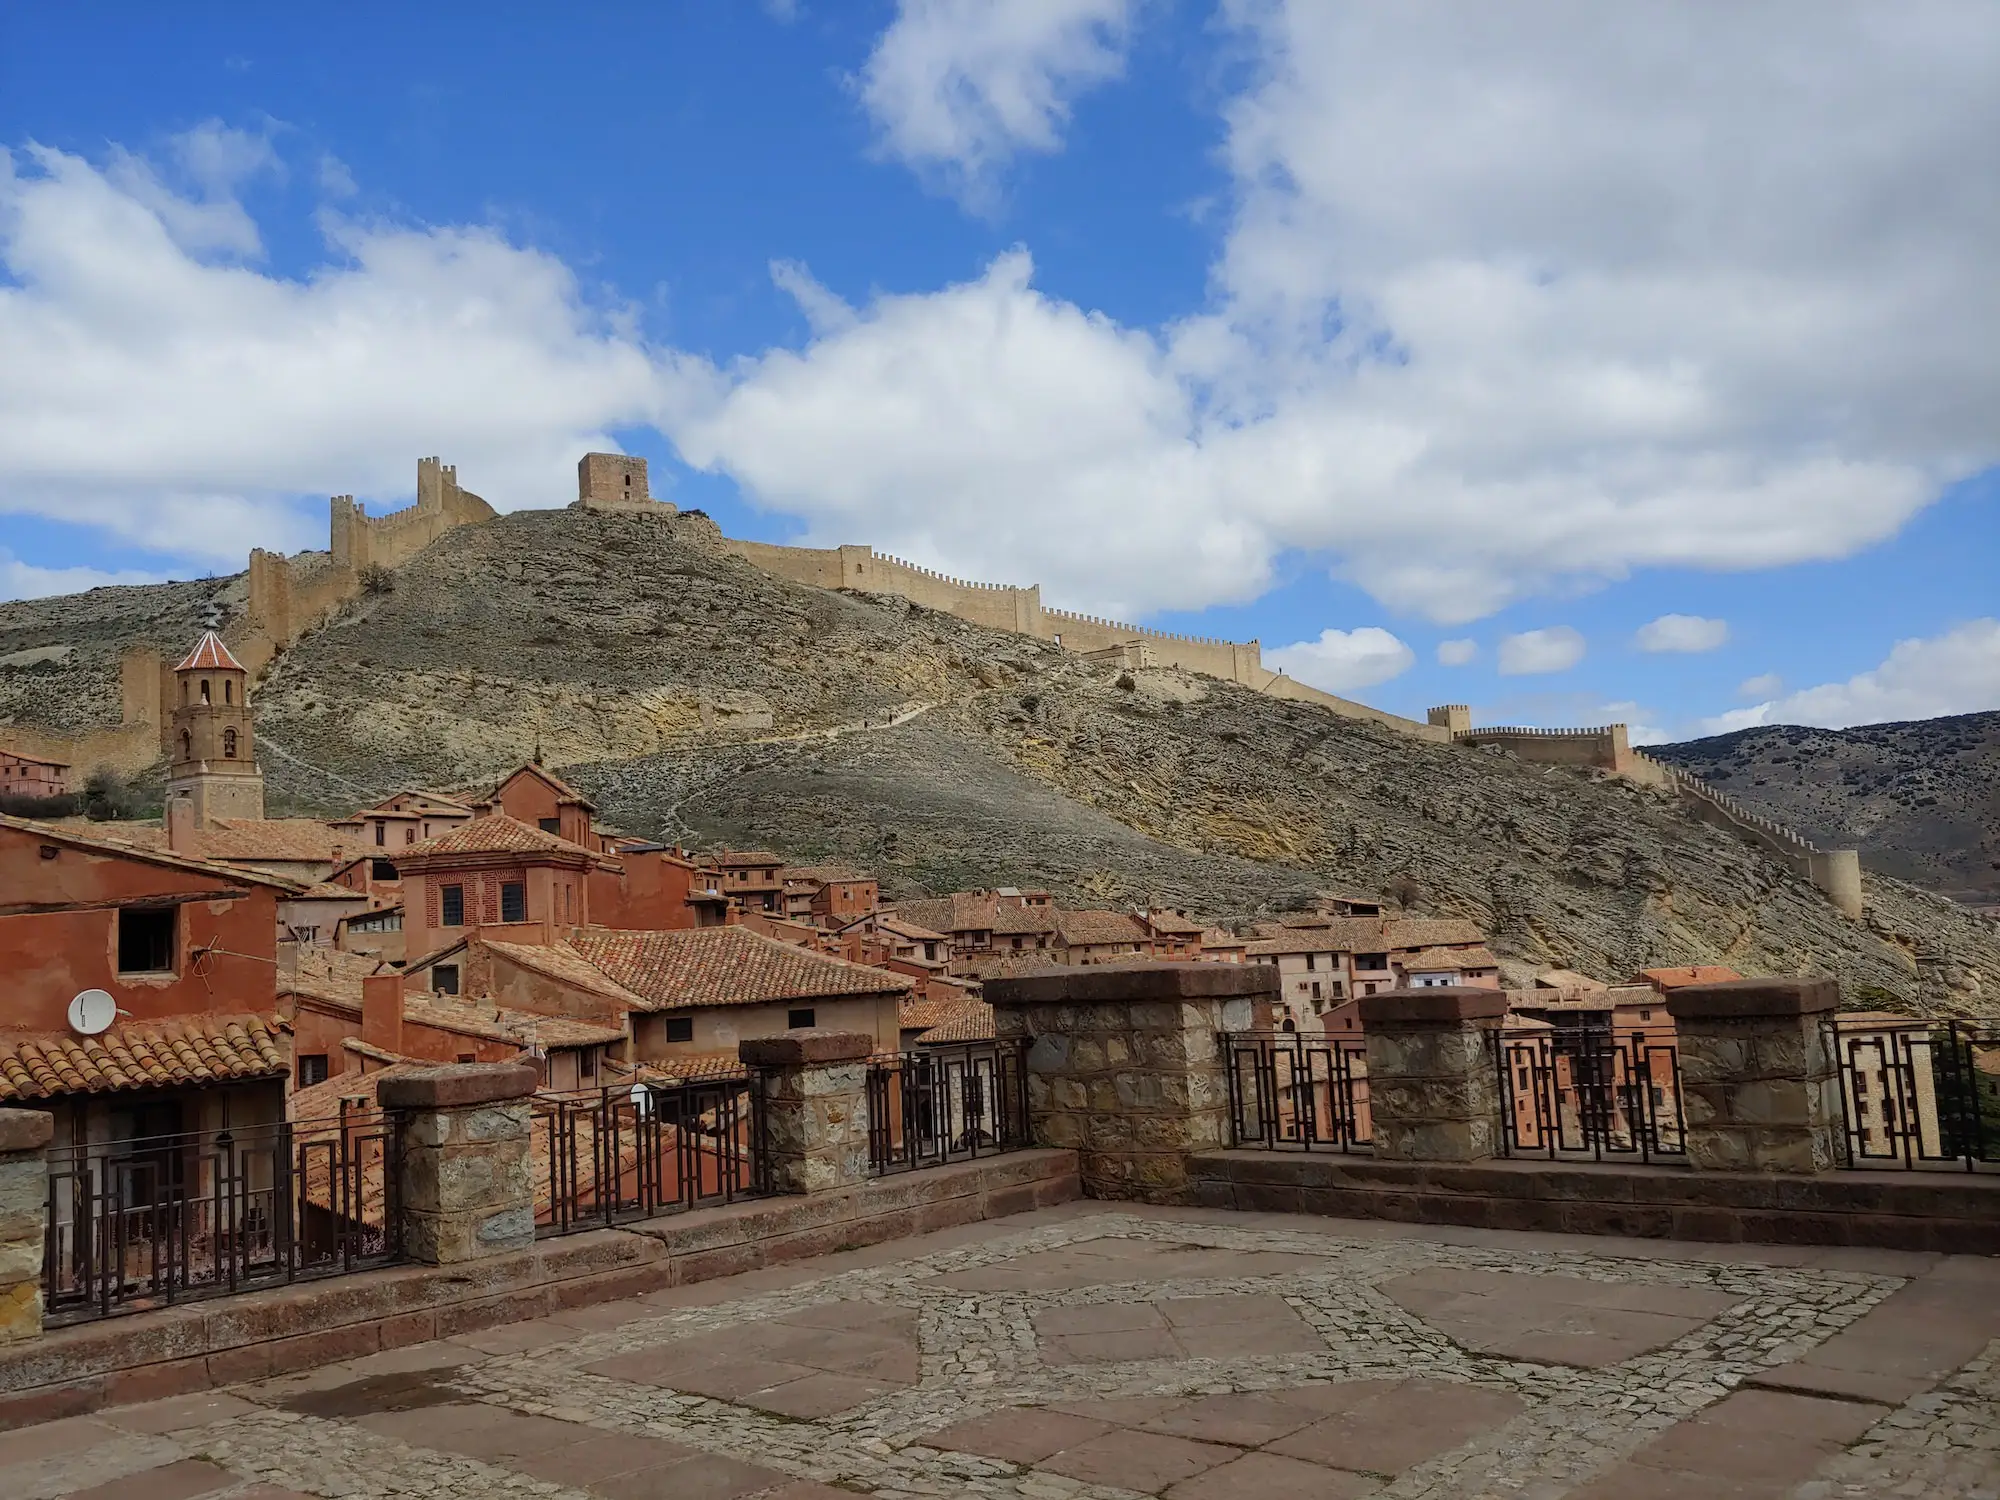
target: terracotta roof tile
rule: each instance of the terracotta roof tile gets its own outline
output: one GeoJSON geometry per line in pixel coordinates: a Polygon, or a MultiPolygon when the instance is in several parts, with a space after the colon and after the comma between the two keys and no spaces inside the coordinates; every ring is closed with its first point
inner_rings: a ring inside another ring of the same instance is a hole
{"type": "Polygon", "coordinates": [[[1423,971],[1435,971],[1497,967],[1498,961],[1490,951],[1482,947],[1453,948],[1433,947],[1412,952],[1402,962],[1406,970],[1423,971]]]}
{"type": "Polygon", "coordinates": [[[1474,923],[1458,919],[1423,919],[1356,917],[1326,919],[1325,924],[1286,930],[1280,935],[1250,944],[1249,952],[1254,955],[1280,955],[1313,952],[1386,952],[1484,944],[1485,936],[1474,923]]]}
{"type": "Polygon", "coordinates": [[[1732,968],[1718,965],[1701,965],[1697,966],[1642,969],[1639,978],[1661,989],[1671,989],[1685,986],[1734,981],[1743,977],[1732,968]]]}
{"type": "Polygon", "coordinates": [[[154,826],[114,824],[116,835],[97,831],[101,825],[73,818],[52,824],[0,814],[0,828],[14,828],[49,840],[174,868],[196,871],[240,884],[251,884],[291,891],[300,888],[296,880],[219,862],[215,859],[167,849],[165,830],[154,826]]]}
{"type": "Polygon", "coordinates": [[[245,670],[214,631],[210,630],[204,633],[191,650],[176,667],[175,671],[196,670],[245,670]]]}
{"type": "Polygon", "coordinates": [[[916,1039],[920,1045],[993,1041],[996,1036],[993,1007],[983,1001],[963,1000],[949,1003],[951,1011],[916,1039]]]}
{"type": "Polygon", "coordinates": [[[604,857],[582,846],[500,813],[492,813],[463,822],[432,839],[391,852],[390,857],[398,863],[435,856],[498,853],[581,855],[600,863],[604,857]]]}
{"type": "Polygon", "coordinates": [[[782,1000],[907,992],[914,984],[909,977],[854,964],[770,939],[739,925],[671,931],[627,931],[593,928],[578,932],[573,945],[583,958],[639,997],[649,1009],[663,1009],[767,1003],[782,1000]]]}
{"type": "Polygon", "coordinates": [[[1055,914],[1055,929],[1065,943],[1073,945],[1138,944],[1145,942],[1149,934],[1138,918],[1125,913],[1105,910],[1058,910],[1055,914]]]}
{"type": "Polygon", "coordinates": [[[67,1094],[111,1092],[283,1076],[289,1073],[288,1045],[276,1015],[203,1015],[119,1025],[101,1036],[85,1038],[62,1033],[0,1033],[0,1102],[41,1099],[67,1094]]]}
{"type": "Polygon", "coordinates": [[[973,931],[988,931],[1005,935],[1025,935],[1055,932],[1054,914],[1047,908],[1027,908],[1004,902],[991,892],[956,892],[944,897],[897,903],[893,915],[945,934],[973,931]]]}
{"type": "Polygon", "coordinates": [[[630,1008],[644,1009],[648,1006],[642,998],[614,980],[565,941],[544,945],[519,944],[482,939],[480,942],[487,950],[513,964],[588,993],[598,995],[630,1008]]]}
{"type": "Polygon", "coordinates": [[[404,1023],[428,1026],[454,1033],[525,1046],[562,1047],[607,1045],[624,1039],[624,1029],[565,1017],[496,1006],[486,1002],[441,996],[404,995],[404,1023]]]}

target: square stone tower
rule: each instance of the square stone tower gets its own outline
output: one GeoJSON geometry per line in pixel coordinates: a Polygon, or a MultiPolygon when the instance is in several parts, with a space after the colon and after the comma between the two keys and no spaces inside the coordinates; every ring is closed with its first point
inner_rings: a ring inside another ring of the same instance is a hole
{"type": "Polygon", "coordinates": [[[580,508],[652,511],[672,514],[676,508],[650,498],[646,459],[619,454],[587,453],[578,463],[579,496],[576,505],[580,508]]]}
{"type": "Polygon", "coordinates": [[[175,682],[170,721],[171,757],[167,793],[170,823],[176,803],[184,803],[195,828],[208,827],[215,818],[261,820],[264,816],[264,786],[254,752],[254,720],[247,699],[247,672],[213,630],[209,630],[174,669],[175,682]]]}

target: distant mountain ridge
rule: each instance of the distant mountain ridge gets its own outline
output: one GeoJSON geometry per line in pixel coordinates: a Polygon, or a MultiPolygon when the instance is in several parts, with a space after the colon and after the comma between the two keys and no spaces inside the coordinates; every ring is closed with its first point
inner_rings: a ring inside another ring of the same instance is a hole
{"type": "Polygon", "coordinates": [[[1765,726],[1683,743],[1648,747],[1647,754],[1683,768],[1825,846],[1858,846],[1867,867],[1965,901],[2000,902],[2000,712],[1979,713],[1836,730],[1799,726],[1765,726]]]}

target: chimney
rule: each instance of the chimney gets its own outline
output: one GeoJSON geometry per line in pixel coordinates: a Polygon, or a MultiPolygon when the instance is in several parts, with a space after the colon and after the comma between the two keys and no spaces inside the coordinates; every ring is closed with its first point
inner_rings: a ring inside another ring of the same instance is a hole
{"type": "Polygon", "coordinates": [[[362,1017],[361,1040],[368,1044],[401,1055],[402,1041],[404,980],[399,973],[365,976],[362,982],[362,1017]]]}
{"type": "Polygon", "coordinates": [[[167,838],[169,850],[178,853],[192,853],[197,823],[192,794],[182,790],[169,797],[166,810],[167,838]]]}

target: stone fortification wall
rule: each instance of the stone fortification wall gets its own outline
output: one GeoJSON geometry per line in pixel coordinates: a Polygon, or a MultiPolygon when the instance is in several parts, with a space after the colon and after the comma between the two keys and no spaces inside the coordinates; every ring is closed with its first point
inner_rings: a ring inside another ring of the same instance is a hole
{"type": "Polygon", "coordinates": [[[330,500],[329,551],[287,556],[254,548],[249,562],[249,607],[244,617],[227,633],[230,645],[249,672],[257,673],[279,652],[362,590],[362,573],[371,567],[393,568],[404,563],[453,528],[494,518],[496,512],[482,498],[459,486],[455,467],[433,457],[419,459],[416,504],[379,517],[369,517],[350,495],[336,495],[330,500]]]}
{"type": "Polygon", "coordinates": [[[1852,918],[1863,914],[1864,896],[1857,850],[1822,850],[1795,831],[1756,812],[1679,768],[1649,760],[1697,819],[1735,834],[1760,848],[1824,892],[1837,907],[1852,918]]]}
{"type": "Polygon", "coordinates": [[[1201,672],[1282,698],[1312,703],[1348,717],[1371,721],[1421,739],[1449,743],[1450,733],[1315,689],[1261,665],[1261,644],[1179,635],[1042,605],[1038,586],[993,585],[954,578],[862,546],[815,549],[725,539],[725,548],[772,575],[811,586],[894,594],[981,625],[1054,641],[1085,656],[1142,644],[1153,665],[1201,672]]]}
{"type": "MultiPolygon", "coordinates": [[[[1454,729],[1453,738],[1461,744],[1500,747],[1530,763],[1593,767],[1607,770],[1644,784],[1663,787],[1668,784],[1663,766],[1631,748],[1626,724],[1613,724],[1594,728],[1552,730],[1514,727],[1454,729]]],[[[1433,711],[1433,721],[1450,712],[1452,707],[1433,711]]]]}

